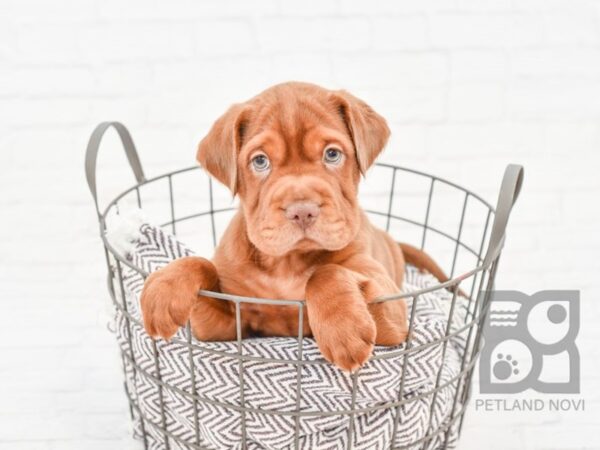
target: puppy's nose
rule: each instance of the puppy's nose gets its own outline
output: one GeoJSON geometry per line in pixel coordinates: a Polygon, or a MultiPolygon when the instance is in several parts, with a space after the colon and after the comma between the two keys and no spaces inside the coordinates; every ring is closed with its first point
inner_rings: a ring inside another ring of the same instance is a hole
{"type": "Polygon", "coordinates": [[[285,210],[285,216],[291,221],[295,223],[303,229],[306,229],[315,222],[320,213],[320,207],[316,204],[312,202],[299,202],[289,205],[285,210]]]}

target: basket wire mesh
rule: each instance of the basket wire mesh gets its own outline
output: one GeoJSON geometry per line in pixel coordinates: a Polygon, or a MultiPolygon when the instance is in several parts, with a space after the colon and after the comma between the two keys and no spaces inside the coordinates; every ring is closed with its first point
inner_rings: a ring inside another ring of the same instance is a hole
{"type": "MultiPolygon", "coordinates": [[[[149,274],[133,264],[116,249],[107,238],[107,218],[112,214],[119,214],[120,205],[129,199],[140,208],[144,208],[143,188],[166,180],[168,195],[168,219],[160,225],[176,235],[180,224],[196,218],[208,217],[213,248],[217,242],[216,217],[235,210],[234,206],[216,208],[213,181],[208,177],[208,208],[192,214],[177,215],[174,180],[186,173],[202,172],[198,166],[170,172],[153,178],[146,178],[131,136],[125,127],[117,122],[106,122],[99,125],[92,134],[87,148],[85,169],[89,187],[96,207],[108,271],[108,288],[114,308],[126,319],[128,344],[120,350],[124,366],[128,365],[156,383],[159,390],[160,421],[156,422],[145,415],[137,400],[137,395],[124,383],[132,418],[139,418],[144,447],[148,449],[148,426],[163,435],[164,448],[169,449],[173,441],[183,448],[204,449],[198,425],[198,405],[204,402],[238,411],[241,415],[241,448],[247,448],[246,413],[255,412],[268,415],[293,417],[295,422],[294,447],[299,448],[300,418],[315,415],[343,415],[348,417],[348,449],[352,448],[354,416],[385,408],[396,410],[392,436],[396,435],[402,406],[425,396],[432,398],[427,431],[424,436],[406,446],[395,446],[393,437],[389,443],[389,449],[428,448],[436,441],[443,449],[448,445],[451,429],[460,434],[470,396],[473,370],[481,348],[482,326],[487,314],[510,211],[519,193],[523,177],[523,167],[510,164],[506,169],[496,209],[475,193],[439,177],[395,165],[377,164],[379,170],[391,174],[391,186],[387,195],[386,206],[380,209],[367,208],[366,212],[372,217],[383,218],[382,226],[388,231],[397,223],[408,224],[421,231],[415,246],[425,249],[432,234],[440,236],[452,244],[449,268],[450,280],[425,289],[378,298],[375,302],[397,301],[401,299],[412,299],[408,338],[405,346],[393,354],[404,356],[398,393],[394,401],[367,407],[356,407],[357,385],[360,369],[352,373],[351,409],[315,412],[301,410],[302,366],[308,364],[330,364],[325,362],[303,360],[303,328],[305,301],[253,298],[208,291],[199,292],[204,296],[233,303],[235,307],[237,352],[240,391],[239,404],[218,402],[198,395],[195,386],[196,369],[192,355],[194,350],[220,352],[205,347],[193,337],[189,321],[185,328],[186,340],[175,337],[171,341],[188,349],[191,384],[190,393],[164,381],[161,376],[160,355],[156,341],[152,340],[154,373],[138,364],[133,351],[132,325],[142,326],[140,320],[132,315],[128,309],[123,282],[124,265],[146,278],[149,274]],[[442,362],[445,358],[448,341],[459,334],[466,334],[466,342],[460,363],[460,372],[448,381],[442,382],[440,369],[433,389],[414,397],[404,398],[406,368],[410,358],[419,348],[413,347],[411,339],[417,302],[422,294],[443,289],[452,290],[451,302],[444,337],[426,345],[442,345],[442,362]],[[285,361],[242,354],[241,320],[244,304],[259,303],[298,308],[297,359],[285,361]],[[244,363],[250,360],[279,364],[291,364],[296,366],[295,408],[292,412],[268,409],[255,410],[246,404],[244,396],[244,363]],[[106,131],[112,127],[117,131],[137,183],[111,200],[102,212],[98,206],[96,180],[96,162],[100,143],[106,131]],[[420,221],[399,215],[393,209],[398,176],[408,174],[426,181],[426,204],[424,216],[420,221]],[[195,437],[190,441],[184,440],[167,430],[164,390],[170,390],[189,399],[194,407],[195,437]],[[432,203],[439,185],[461,195],[460,216],[456,230],[452,233],[431,224],[432,203]],[[450,414],[436,427],[432,427],[433,409],[438,392],[449,387],[454,389],[450,414]],[[480,208],[483,220],[477,230],[478,238],[468,243],[463,233],[468,220],[467,213],[470,203],[476,203],[480,208]],[[451,327],[456,311],[456,300],[460,291],[466,291],[468,302],[463,325],[454,331],[451,327]],[[464,252],[472,257],[471,268],[457,275],[459,254],[464,252]]],[[[372,359],[383,357],[375,354],[372,359]]]]}

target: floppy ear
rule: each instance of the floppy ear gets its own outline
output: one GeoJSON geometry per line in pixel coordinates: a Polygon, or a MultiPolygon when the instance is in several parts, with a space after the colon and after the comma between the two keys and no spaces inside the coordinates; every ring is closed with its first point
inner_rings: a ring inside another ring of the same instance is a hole
{"type": "Polygon", "coordinates": [[[360,170],[363,176],[387,143],[390,133],[386,120],[378,114],[368,105],[363,101],[345,91],[334,91],[338,109],[347,126],[354,144],[360,170]]]}
{"type": "Polygon", "coordinates": [[[199,144],[197,154],[197,159],[203,168],[225,185],[229,187],[234,196],[237,191],[237,156],[241,146],[244,128],[244,104],[233,104],[213,125],[209,132],[202,140],[199,144]]]}

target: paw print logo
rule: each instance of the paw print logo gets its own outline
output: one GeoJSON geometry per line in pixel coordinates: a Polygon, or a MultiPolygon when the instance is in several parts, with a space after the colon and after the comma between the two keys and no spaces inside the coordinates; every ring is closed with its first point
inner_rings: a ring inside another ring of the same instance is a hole
{"type": "Polygon", "coordinates": [[[490,311],[483,329],[484,345],[482,349],[479,371],[481,393],[518,393],[530,388],[542,393],[579,393],[579,352],[574,342],[579,330],[579,291],[541,291],[531,296],[515,291],[493,291],[491,295],[490,311]],[[559,377],[549,375],[547,365],[563,372],[559,377]]]}
{"type": "Polygon", "coordinates": [[[518,361],[512,358],[512,355],[509,354],[505,356],[501,353],[497,354],[497,359],[493,366],[493,372],[496,378],[501,380],[505,380],[509,379],[513,375],[519,375],[518,361]]]}

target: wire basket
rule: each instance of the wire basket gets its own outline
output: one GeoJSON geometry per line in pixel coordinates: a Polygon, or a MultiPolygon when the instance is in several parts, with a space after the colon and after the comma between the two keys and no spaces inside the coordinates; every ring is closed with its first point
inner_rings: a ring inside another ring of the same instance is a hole
{"type": "MultiPolygon", "coordinates": [[[[470,396],[471,378],[481,347],[482,327],[487,315],[510,212],[521,188],[523,173],[522,166],[509,165],[506,169],[495,209],[477,194],[439,177],[395,165],[377,164],[361,191],[361,198],[372,221],[403,242],[408,241],[434,255],[449,275],[450,281],[415,291],[379,298],[377,302],[405,300],[410,305],[409,338],[405,345],[391,352],[404,357],[397,398],[377,407],[395,412],[394,430],[385,448],[445,448],[454,444],[460,432],[470,396]],[[443,348],[442,363],[449,340],[459,335],[464,338],[464,350],[460,355],[460,372],[449,381],[442,382],[439,373],[434,386],[421,396],[430,397],[432,406],[442,389],[452,389],[452,403],[449,414],[435,427],[430,418],[426,433],[408,444],[395,445],[395,436],[400,408],[417,398],[404,398],[403,391],[407,364],[418,348],[411,345],[416,306],[422,296],[437,291],[452,291],[449,320],[443,337],[434,342],[443,348]],[[459,292],[464,292],[468,302],[463,325],[458,329],[450,327],[459,292]]],[[[190,238],[209,235],[211,239],[202,239],[201,252],[214,248],[220,234],[236,207],[198,166],[170,172],[150,179],[145,177],[135,146],[127,129],[119,122],[104,122],[95,129],[88,144],[85,165],[86,177],[96,207],[108,271],[108,286],[115,312],[125,319],[127,341],[120,348],[125,370],[143,374],[153,379],[160,394],[155,417],[149,417],[140,406],[135,384],[124,382],[132,417],[138,423],[137,436],[143,440],[145,448],[181,448],[196,449],[213,448],[203,443],[198,430],[197,410],[207,399],[196,394],[193,383],[187,392],[165,380],[160,372],[161,356],[157,342],[145,336],[153,351],[154,368],[137,364],[131,339],[134,328],[142,329],[141,320],[130,313],[123,291],[123,270],[133,270],[145,278],[148,273],[135,265],[113,246],[107,237],[109,218],[132,206],[156,211],[162,227],[179,236],[189,229],[190,238]],[[100,143],[108,128],[115,128],[120,138],[137,183],[109,202],[103,212],[98,205],[96,179],[96,161],[100,143]],[[192,403],[195,413],[195,436],[186,439],[176,436],[166,424],[167,410],[163,394],[174,390],[192,403]],[[194,182],[199,189],[178,189],[178,183],[185,178],[194,182]]],[[[304,301],[249,298],[202,290],[202,295],[233,303],[236,311],[238,353],[232,356],[239,365],[239,396],[236,402],[222,402],[221,406],[241,414],[239,448],[250,448],[246,431],[246,413],[254,412],[290,417],[296,422],[292,448],[299,448],[299,424],[307,415],[346,415],[350,424],[344,446],[353,449],[353,418],[369,409],[356,406],[357,382],[362,370],[352,373],[351,408],[339,411],[306,412],[300,408],[299,394],[291,411],[253,411],[244,402],[244,365],[248,358],[242,354],[241,316],[246,304],[263,303],[297,308],[300,321],[298,333],[298,359],[285,362],[296,366],[296,395],[303,389],[302,368],[307,362],[302,360],[304,301]]],[[[190,352],[206,350],[205,344],[193,338],[188,323],[185,340],[171,342],[190,352]]],[[[190,355],[189,377],[193,380],[196,375],[194,360],[190,355]]],[[[325,361],[310,364],[330,364],[325,361]]]]}

